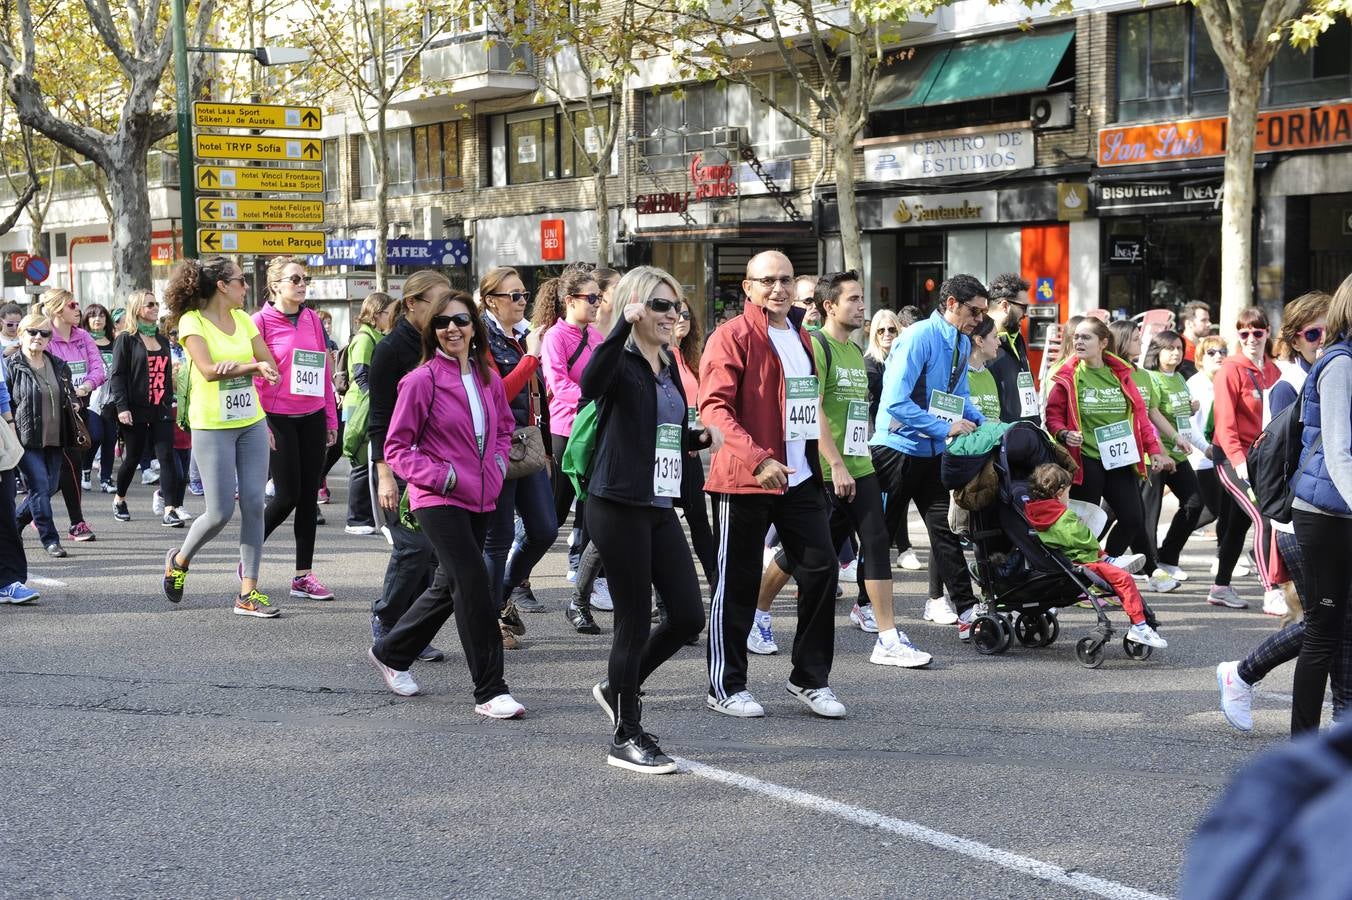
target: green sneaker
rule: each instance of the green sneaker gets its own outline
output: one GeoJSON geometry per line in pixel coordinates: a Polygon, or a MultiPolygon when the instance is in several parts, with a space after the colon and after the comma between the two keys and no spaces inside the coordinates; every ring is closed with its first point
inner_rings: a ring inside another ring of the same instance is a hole
{"type": "Polygon", "coordinates": [[[183,597],[184,586],[188,572],[187,567],[177,566],[176,559],[178,548],[173,548],[166,553],[163,583],[163,588],[166,598],[173,603],[180,603],[183,597]]]}
{"type": "Polygon", "coordinates": [[[269,602],[269,597],[256,589],[252,589],[248,594],[237,597],[234,607],[234,614],[241,615],[268,618],[280,616],[280,609],[269,602]]]}

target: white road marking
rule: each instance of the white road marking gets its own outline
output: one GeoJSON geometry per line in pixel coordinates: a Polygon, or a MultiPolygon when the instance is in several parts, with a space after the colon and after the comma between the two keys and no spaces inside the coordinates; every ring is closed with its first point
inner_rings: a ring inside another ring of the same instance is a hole
{"type": "Polygon", "coordinates": [[[66,582],[41,576],[31,576],[27,583],[34,586],[43,587],[52,587],[63,588],[68,586],[66,582]]]}
{"type": "Polygon", "coordinates": [[[682,769],[698,776],[869,827],[877,828],[913,841],[970,857],[983,862],[993,863],[1029,876],[1113,900],[1167,900],[1160,896],[1111,881],[1068,870],[1058,866],[865,809],[682,758],[676,758],[682,769]]]}

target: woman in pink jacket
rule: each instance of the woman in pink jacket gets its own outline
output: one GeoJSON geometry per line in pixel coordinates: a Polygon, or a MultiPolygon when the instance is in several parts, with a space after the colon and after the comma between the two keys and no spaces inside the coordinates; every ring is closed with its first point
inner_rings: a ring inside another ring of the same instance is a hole
{"type": "Polygon", "coordinates": [[[367,654],[393,693],[409,697],[419,691],[408,670],[419,653],[431,642],[452,611],[474,685],[475,713],[495,719],[519,718],[526,710],[510,695],[503,673],[503,643],[483,550],[489,521],[503,484],[515,421],[501,380],[492,363],[485,326],[471,297],[454,291],[433,308],[421,337],[423,363],[401,380],[384,447],[385,461],[407,485],[407,503],[440,563],[436,579],[367,654]]]}
{"type": "Polygon", "coordinates": [[[275,257],[266,270],[271,302],[253,315],[253,321],[276,362],[280,379],[274,384],[255,378],[261,405],[267,416],[271,452],[270,467],[276,493],[265,509],[265,539],[294,512],[295,568],[289,596],[330,601],[334,595],[312,572],[316,530],[318,493],[327,449],[338,439],[333,385],[324,329],[317,313],[305,306],[309,278],[303,265],[290,257],[275,257]]]}
{"type": "MultiPolygon", "coordinates": [[[[41,298],[43,313],[53,323],[53,332],[46,352],[66,363],[70,370],[72,383],[82,408],[87,406],[91,393],[107,381],[107,373],[99,347],[89,333],[80,327],[81,309],[71,292],[59,288],[45,291],[41,298]]],[[[60,471],[60,488],[71,522],[68,534],[76,542],[94,541],[95,535],[83,516],[80,484],[85,448],[63,447],[60,471]]]]}

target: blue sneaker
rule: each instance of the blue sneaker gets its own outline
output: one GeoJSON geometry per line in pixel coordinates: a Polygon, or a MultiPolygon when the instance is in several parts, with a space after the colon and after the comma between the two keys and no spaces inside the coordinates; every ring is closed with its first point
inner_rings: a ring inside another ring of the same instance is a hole
{"type": "Polygon", "coordinates": [[[0,603],[6,603],[15,605],[28,603],[39,598],[41,593],[25,586],[22,582],[16,581],[0,590],[0,603]]]}

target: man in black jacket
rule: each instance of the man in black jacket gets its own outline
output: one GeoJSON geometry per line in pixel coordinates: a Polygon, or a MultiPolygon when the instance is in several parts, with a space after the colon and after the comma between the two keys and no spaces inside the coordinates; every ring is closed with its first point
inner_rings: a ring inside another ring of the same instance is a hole
{"type": "Polygon", "coordinates": [[[1021,324],[1029,303],[1029,283],[1014,272],[996,276],[989,286],[989,314],[996,325],[999,342],[999,355],[987,365],[996,382],[1001,404],[1001,420],[1005,422],[1028,421],[1038,425],[1042,424],[1039,398],[1031,372],[1026,344],[1021,332],[1021,324]]]}

